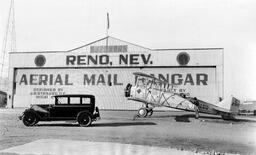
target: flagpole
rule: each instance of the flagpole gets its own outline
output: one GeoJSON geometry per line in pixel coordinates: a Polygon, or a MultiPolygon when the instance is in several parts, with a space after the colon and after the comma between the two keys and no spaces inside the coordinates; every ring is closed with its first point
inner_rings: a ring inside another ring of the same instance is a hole
{"type": "Polygon", "coordinates": [[[108,36],[108,31],[110,26],[109,19],[109,13],[107,11],[107,20],[106,33],[107,38],[108,36]]]}
{"type": "Polygon", "coordinates": [[[107,11],[107,20],[106,33],[106,52],[108,52],[108,37],[109,23],[109,13],[107,11]]]}

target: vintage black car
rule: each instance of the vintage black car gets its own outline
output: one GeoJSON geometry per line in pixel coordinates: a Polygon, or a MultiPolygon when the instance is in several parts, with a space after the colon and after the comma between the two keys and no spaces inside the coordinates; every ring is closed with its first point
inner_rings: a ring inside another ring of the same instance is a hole
{"type": "Polygon", "coordinates": [[[95,121],[100,118],[100,115],[98,107],[95,107],[95,97],[92,95],[81,95],[75,94],[69,95],[57,95],[52,97],[55,99],[55,104],[47,104],[39,105],[37,104],[31,105],[31,107],[25,110],[20,118],[26,126],[32,126],[36,124],[40,121],[50,121],[71,120],[76,120],[79,124],[81,126],[85,127],[90,126],[93,121],[95,121]]]}

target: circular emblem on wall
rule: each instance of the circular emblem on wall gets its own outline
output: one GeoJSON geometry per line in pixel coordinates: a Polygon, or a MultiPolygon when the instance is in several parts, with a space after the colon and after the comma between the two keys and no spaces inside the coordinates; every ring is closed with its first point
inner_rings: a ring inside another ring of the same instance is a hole
{"type": "Polygon", "coordinates": [[[189,54],[185,52],[182,52],[177,55],[177,60],[180,65],[187,65],[190,60],[190,58],[189,54]]]}
{"type": "Polygon", "coordinates": [[[41,67],[45,65],[46,59],[44,55],[40,55],[36,56],[36,57],[34,61],[36,66],[41,67]]]}

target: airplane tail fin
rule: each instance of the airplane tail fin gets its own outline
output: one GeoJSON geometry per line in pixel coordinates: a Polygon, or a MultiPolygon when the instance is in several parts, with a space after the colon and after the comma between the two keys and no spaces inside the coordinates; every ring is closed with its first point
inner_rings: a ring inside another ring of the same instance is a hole
{"type": "Polygon", "coordinates": [[[230,109],[232,113],[236,113],[237,114],[239,112],[240,100],[239,100],[234,97],[232,97],[232,101],[230,102],[232,102],[231,107],[231,109],[230,109]]]}
{"type": "Polygon", "coordinates": [[[229,97],[229,98],[222,101],[217,104],[219,107],[224,108],[228,110],[233,114],[238,114],[239,110],[240,102],[241,101],[236,98],[232,96],[229,97]]]}

